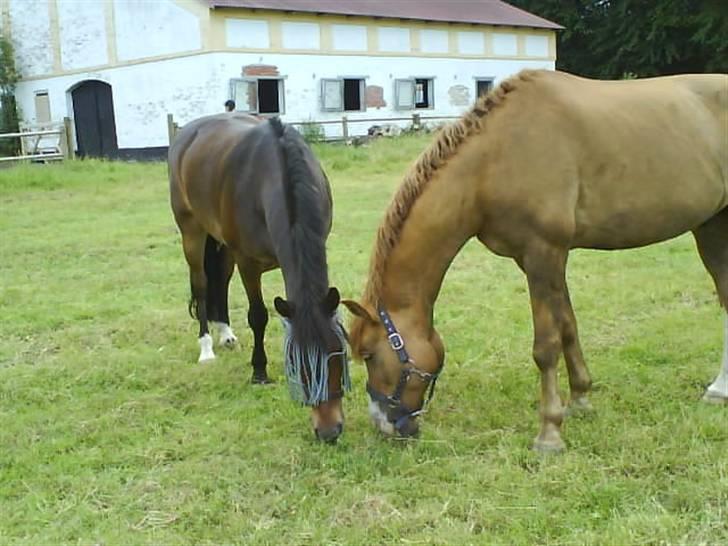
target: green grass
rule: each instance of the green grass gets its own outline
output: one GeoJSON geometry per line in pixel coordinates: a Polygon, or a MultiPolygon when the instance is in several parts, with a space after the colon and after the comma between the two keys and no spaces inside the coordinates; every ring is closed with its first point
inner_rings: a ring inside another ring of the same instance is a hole
{"type": "MultiPolygon", "coordinates": [[[[458,257],[449,272],[436,310],[436,322],[448,348],[446,368],[418,442],[383,440],[367,420],[364,367],[353,366],[354,391],[346,400],[346,433],[335,447],[314,442],[307,411],[290,402],[281,371],[281,327],[276,319],[270,322],[267,340],[273,387],[249,385],[251,335],[245,324],[246,305],[239,281],[233,283],[230,314],[243,346],[205,367],[197,365],[196,325],[187,315],[187,271],[167,201],[166,166],[83,161],[56,166],[24,166],[0,172],[0,545],[272,544],[412,544],[715,545],[728,543],[728,412],[699,402],[702,390],[717,372],[722,345],[722,313],[689,237],[641,250],[613,253],[573,252],[568,278],[593,379],[595,414],[565,422],[566,454],[542,458],[528,449],[537,430],[538,375],[531,360],[531,322],[524,278],[514,265],[471,242],[458,257]]],[[[376,226],[402,174],[427,141],[423,136],[376,142],[370,149],[317,146],[335,192],[335,225],[328,244],[331,278],[347,298],[360,296],[376,226]]],[[[283,291],[279,272],[263,277],[266,302],[283,291]]]]}

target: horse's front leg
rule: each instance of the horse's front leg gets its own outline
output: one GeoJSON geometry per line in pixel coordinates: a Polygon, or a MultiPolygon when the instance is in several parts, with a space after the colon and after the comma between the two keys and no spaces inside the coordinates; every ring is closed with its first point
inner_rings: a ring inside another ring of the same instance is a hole
{"type": "Polygon", "coordinates": [[[268,322],[268,313],[263,301],[261,285],[261,277],[263,269],[255,264],[248,262],[242,263],[238,262],[238,267],[249,302],[248,323],[253,332],[254,340],[251,362],[253,368],[252,383],[263,384],[271,382],[267,374],[267,358],[264,345],[265,328],[268,322]]]}
{"type": "Polygon", "coordinates": [[[533,317],[534,331],[533,357],[541,376],[541,386],[540,409],[541,427],[533,446],[536,450],[544,452],[562,451],[566,446],[561,437],[561,428],[564,412],[558,389],[557,365],[563,349],[562,333],[564,325],[564,305],[566,294],[565,272],[566,252],[550,248],[544,248],[531,252],[523,258],[523,268],[527,276],[533,317]]]}

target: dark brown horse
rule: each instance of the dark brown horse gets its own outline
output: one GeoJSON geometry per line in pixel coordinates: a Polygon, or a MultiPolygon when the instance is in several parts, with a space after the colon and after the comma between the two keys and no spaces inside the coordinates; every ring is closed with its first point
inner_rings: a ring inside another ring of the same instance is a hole
{"type": "Polygon", "coordinates": [[[281,266],[287,299],[275,298],[275,305],[286,326],[285,367],[292,398],[312,407],[313,425],[318,438],[335,442],[343,428],[342,395],[349,387],[348,366],[344,333],[335,313],[340,300],[337,288],[329,288],[325,245],[332,221],[332,200],[328,181],[320,165],[295,129],[284,125],[276,118],[266,121],[242,114],[222,114],[202,118],[188,124],[178,134],[169,150],[171,206],[182,236],[183,249],[190,271],[191,292],[190,313],[199,320],[200,363],[214,359],[213,341],[208,329],[208,321],[218,325],[221,345],[233,346],[236,342],[228,317],[228,285],[236,264],[249,301],[248,322],[255,336],[251,359],[254,383],[269,383],[264,338],[268,317],[261,290],[261,274],[281,266]]]}
{"type": "MultiPolygon", "coordinates": [[[[502,83],[456,122],[441,131],[434,143],[423,153],[400,187],[380,228],[372,257],[368,283],[361,302],[344,301],[355,316],[350,335],[352,349],[367,362],[371,415],[384,432],[411,435],[417,432],[416,420],[444,362],[444,346],[433,324],[433,309],[447,268],[464,243],[474,236],[495,253],[513,258],[527,276],[534,326],[533,357],[541,375],[541,427],[534,446],[542,451],[563,449],[560,430],[564,413],[557,386],[557,363],[564,354],[570,384],[572,409],[587,408],[591,379],[583,357],[565,277],[568,254],[572,248],[623,249],[648,245],[692,231],[705,267],[714,280],[719,300],[728,311],[728,75],[690,75],[631,81],[593,81],[558,72],[527,71],[502,83]]],[[[726,346],[721,372],[705,393],[706,401],[728,402],[728,320],[726,316],[726,346]]]]}

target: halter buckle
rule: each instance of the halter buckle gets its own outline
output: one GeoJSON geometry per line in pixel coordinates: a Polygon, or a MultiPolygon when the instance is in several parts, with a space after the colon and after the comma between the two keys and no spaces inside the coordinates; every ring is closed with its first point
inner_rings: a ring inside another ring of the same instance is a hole
{"type": "Polygon", "coordinates": [[[387,335],[390,346],[394,351],[398,351],[404,348],[404,341],[400,334],[396,332],[394,332],[387,335]]]}

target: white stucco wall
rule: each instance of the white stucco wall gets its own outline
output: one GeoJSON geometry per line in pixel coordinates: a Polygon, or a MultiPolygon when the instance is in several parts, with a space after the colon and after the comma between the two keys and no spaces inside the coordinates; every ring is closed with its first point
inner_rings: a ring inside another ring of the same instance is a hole
{"type": "Polygon", "coordinates": [[[114,16],[117,52],[119,60],[125,61],[160,55],[199,50],[201,45],[200,21],[196,16],[170,0],[114,0],[114,16]]]}
{"type": "Polygon", "coordinates": [[[24,0],[10,3],[9,10],[12,31],[11,35],[17,61],[16,66],[22,77],[30,77],[53,72],[53,50],[49,45],[51,41],[50,12],[47,0],[24,0]]]}
{"type": "MultiPolygon", "coordinates": [[[[229,80],[240,76],[241,68],[246,65],[263,64],[277,67],[284,80],[285,94],[285,113],[282,119],[289,121],[339,119],[345,114],[351,122],[350,134],[365,134],[371,122],[355,123],[357,119],[388,117],[410,117],[414,111],[398,111],[394,109],[394,79],[411,77],[434,77],[434,109],[416,110],[423,116],[434,115],[457,116],[469,107],[475,99],[475,78],[494,78],[496,82],[524,68],[555,68],[552,61],[489,60],[471,59],[273,54],[218,52],[140,64],[20,83],[17,90],[19,104],[28,121],[34,121],[34,90],[48,89],[54,121],[73,115],[69,92],[72,87],[87,79],[99,79],[112,85],[118,144],[121,149],[167,146],[166,114],[171,112],[178,123],[183,124],[203,115],[221,112],[229,93],[229,80]],[[362,112],[322,112],[321,107],[321,79],[350,75],[368,76],[365,83],[382,87],[387,105],[381,108],[371,108],[362,112]],[[453,96],[459,97],[460,102],[453,100],[453,96]]],[[[337,136],[341,133],[340,125],[326,127],[328,136],[337,136]]]]}
{"type": "Polygon", "coordinates": [[[105,7],[103,2],[57,1],[61,58],[63,70],[71,70],[104,65],[108,63],[108,47],[106,37],[105,7]]]}

